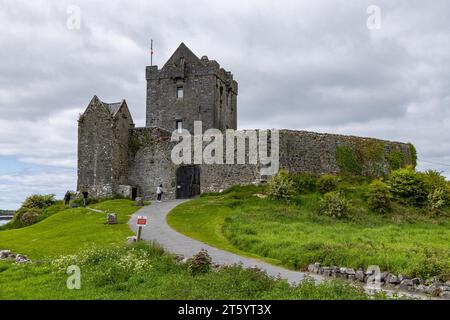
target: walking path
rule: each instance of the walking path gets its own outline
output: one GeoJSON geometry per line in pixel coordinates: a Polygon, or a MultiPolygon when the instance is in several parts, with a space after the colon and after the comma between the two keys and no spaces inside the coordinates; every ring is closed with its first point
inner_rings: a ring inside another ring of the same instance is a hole
{"type": "Polygon", "coordinates": [[[148,221],[147,226],[142,229],[142,239],[148,241],[154,241],[160,244],[168,251],[176,254],[180,254],[188,258],[193,256],[202,249],[206,249],[211,257],[214,263],[225,265],[230,265],[240,263],[246,268],[257,267],[266,271],[269,276],[279,276],[287,280],[291,283],[298,283],[304,279],[306,275],[314,279],[315,281],[320,282],[324,278],[318,275],[309,274],[289,270],[254,259],[242,257],[238,255],[212,247],[206,244],[183,235],[172,229],[167,223],[166,216],[172,209],[187,200],[170,200],[172,201],[155,202],[148,206],[144,207],[136,212],[129,221],[129,225],[134,232],[136,232],[136,224],[137,216],[148,216],[148,221]]]}

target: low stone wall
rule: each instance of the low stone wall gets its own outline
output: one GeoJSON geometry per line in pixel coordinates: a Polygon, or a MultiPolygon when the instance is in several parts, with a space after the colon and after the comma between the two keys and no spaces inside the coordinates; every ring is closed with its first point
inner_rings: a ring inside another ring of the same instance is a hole
{"type": "Polygon", "coordinates": [[[411,292],[419,294],[425,294],[446,299],[450,299],[450,281],[445,282],[445,283],[436,278],[427,279],[415,278],[409,279],[402,275],[397,275],[387,272],[380,272],[379,275],[375,275],[375,270],[367,272],[362,269],[357,269],[332,266],[322,266],[318,263],[308,265],[308,272],[322,275],[326,277],[346,279],[368,284],[372,284],[376,281],[379,281],[380,286],[389,289],[394,289],[411,292]]]}

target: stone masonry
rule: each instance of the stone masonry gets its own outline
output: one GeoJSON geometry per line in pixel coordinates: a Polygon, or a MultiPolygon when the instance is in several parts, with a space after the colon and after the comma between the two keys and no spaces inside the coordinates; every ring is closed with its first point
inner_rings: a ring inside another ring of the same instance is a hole
{"type": "MultiPolygon", "coordinates": [[[[171,141],[172,132],[178,128],[188,129],[193,134],[194,121],[203,121],[203,131],[213,128],[223,131],[237,128],[237,102],[238,86],[231,73],[224,70],[217,62],[206,57],[199,58],[182,43],[161,69],[156,66],[146,67],[147,91],[147,103],[146,128],[136,128],[125,100],[118,103],[104,103],[94,96],[84,113],[80,116],[78,130],[78,191],[88,190],[93,197],[109,197],[117,195],[154,199],[157,185],[162,184],[165,191],[165,198],[175,198],[181,183],[179,173],[181,166],[171,162],[171,150],[177,143],[171,141]]],[[[378,157],[374,160],[377,170],[376,175],[387,173],[392,169],[388,159],[393,151],[402,154],[403,166],[413,162],[409,146],[403,143],[377,140],[377,139],[289,130],[280,130],[280,167],[295,173],[307,172],[319,175],[327,173],[337,174],[342,171],[336,158],[336,151],[338,147],[366,146],[368,150],[374,145],[382,145],[378,157]]],[[[195,167],[200,176],[200,192],[220,191],[237,184],[249,184],[263,181],[267,178],[260,175],[261,164],[200,164],[195,167]]]]}

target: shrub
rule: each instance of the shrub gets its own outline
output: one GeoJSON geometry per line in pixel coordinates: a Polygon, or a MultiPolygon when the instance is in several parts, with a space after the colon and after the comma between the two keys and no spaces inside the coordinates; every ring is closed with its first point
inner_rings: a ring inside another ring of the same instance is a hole
{"type": "Polygon", "coordinates": [[[280,200],[281,199],[287,199],[293,196],[294,192],[294,185],[293,181],[288,172],[284,170],[280,170],[278,173],[271,178],[268,184],[268,195],[273,198],[280,200]]]}
{"type": "Polygon", "coordinates": [[[447,182],[445,177],[439,172],[435,170],[427,170],[426,172],[420,173],[426,185],[428,192],[431,192],[438,188],[443,189],[447,189],[447,182]]]}
{"type": "Polygon", "coordinates": [[[320,203],[320,208],[319,206],[320,213],[337,219],[346,219],[350,217],[350,206],[348,201],[342,192],[335,191],[326,193],[320,203]]]}
{"type": "Polygon", "coordinates": [[[54,194],[42,195],[35,194],[28,197],[25,200],[22,204],[22,207],[31,208],[36,208],[43,209],[48,207],[52,205],[56,202],[54,194]]]}
{"type": "Polygon", "coordinates": [[[19,219],[23,226],[28,226],[33,224],[37,222],[39,219],[42,213],[42,209],[36,208],[31,208],[21,214],[19,219]]]}
{"type": "Polygon", "coordinates": [[[422,174],[415,172],[410,166],[405,168],[399,169],[394,171],[390,174],[387,182],[391,189],[393,196],[399,201],[405,204],[416,206],[423,206],[426,202],[428,193],[427,191],[427,187],[422,174]]]}
{"type": "Polygon", "coordinates": [[[447,206],[449,199],[447,192],[448,191],[443,188],[436,188],[436,189],[429,193],[427,200],[428,207],[432,210],[435,211],[439,210],[447,206]]]}
{"type": "Polygon", "coordinates": [[[211,268],[211,264],[212,260],[207,251],[208,250],[202,249],[201,251],[192,257],[189,261],[189,268],[188,266],[189,271],[193,276],[209,272],[211,268]]]}
{"type": "Polygon", "coordinates": [[[392,207],[391,201],[393,197],[392,196],[389,186],[385,183],[379,180],[374,180],[368,187],[367,199],[368,203],[370,209],[376,212],[381,214],[385,214],[391,211],[392,207]]]}
{"type": "Polygon", "coordinates": [[[293,184],[295,189],[298,193],[303,194],[314,192],[316,190],[317,178],[317,177],[311,174],[303,173],[301,174],[296,174],[292,176],[293,184]]]}
{"type": "Polygon", "coordinates": [[[338,185],[339,180],[338,177],[337,177],[333,175],[327,174],[320,177],[317,182],[317,187],[318,191],[324,194],[336,190],[338,185]]]}

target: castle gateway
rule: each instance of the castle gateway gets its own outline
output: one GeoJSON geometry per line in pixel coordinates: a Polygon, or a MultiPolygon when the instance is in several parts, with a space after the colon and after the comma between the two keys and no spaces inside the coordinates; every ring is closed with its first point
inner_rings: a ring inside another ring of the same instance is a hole
{"type": "MultiPolygon", "coordinates": [[[[171,140],[173,130],[186,130],[194,132],[194,122],[201,121],[203,131],[214,128],[224,132],[228,129],[237,129],[237,105],[238,85],[231,72],[224,70],[217,62],[206,57],[199,58],[182,43],[161,69],[156,66],[147,66],[146,71],[147,89],[146,112],[146,127],[136,129],[126,102],[107,103],[94,96],[85,111],[80,117],[78,127],[78,190],[88,190],[93,197],[109,197],[116,196],[154,198],[157,186],[162,183],[167,198],[188,198],[204,192],[216,192],[234,185],[256,183],[267,180],[267,176],[262,175],[264,165],[259,162],[212,164],[175,164],[171,158],[171,153],[177,142],[171,140]]],[[[414,163],[409,144],[377,140],[377,139],[289,130],[279,130],[279,167],[295,173],[307,172],[320,175],[327,173],[337,174],[347,170],[346,162],[352,153],[357,155],[359,174],[377,176],[385,174],[396,167],[414,163]]],[[[249,159],[248,144],[244,152],[249,159]]]]}

